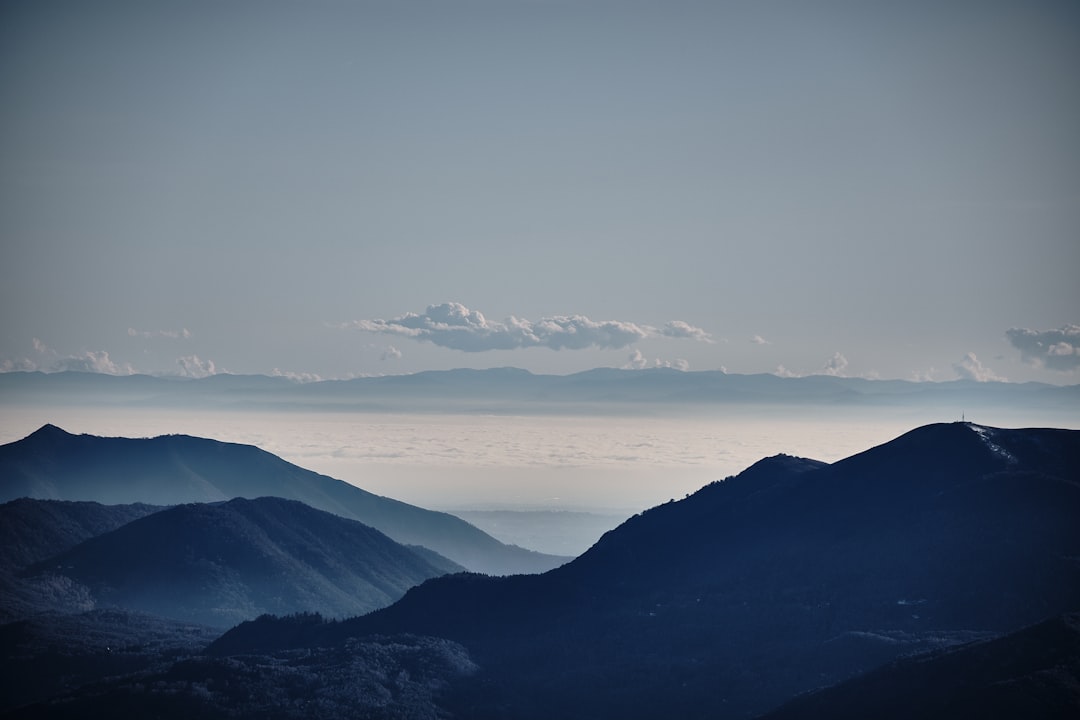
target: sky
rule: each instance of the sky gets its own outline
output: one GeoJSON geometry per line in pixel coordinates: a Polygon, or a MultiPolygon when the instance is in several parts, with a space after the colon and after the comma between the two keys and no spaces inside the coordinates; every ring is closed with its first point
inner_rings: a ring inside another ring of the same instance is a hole
{"type": "Polygon", "coordinates": [[[307,380],[454,368],[512,366],[558,375],[605,365],[944,380],[1080,381],[1080,3],[1025,1],[804,2],[476,0],[368,2],[345,0],[5,1],[0,9],[0,370],[67,369],[199,376],[217,372],[279,374],[307,380]]]}

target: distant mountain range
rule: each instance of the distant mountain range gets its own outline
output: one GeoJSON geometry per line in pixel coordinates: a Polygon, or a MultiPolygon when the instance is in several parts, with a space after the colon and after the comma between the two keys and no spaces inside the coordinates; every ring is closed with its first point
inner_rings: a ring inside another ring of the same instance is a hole
{"type": "Polygon", "coordinates": [[[345,482],[301,468],[255,447],[179,435],[146,439],[112,438],[71,434],[48,424],[22,440],[0,446],[0,502],[22,497],[87,501],[109,504],[146,503],[156,505],[218,502],[234,498],[281,497],[369,525],[402,544],[423,546],[473,571],[494,574],[541,572],[560,565],[570,558],[547,555],[504,544],[454,515],[427,510],[370,493],[345,482]]]}
{"type": "Polygon", "coordinates": [[[456,684],[447,704],[455,713],[472,718],[745,717],[765,712],[800,693],[837,683],[899,657],[1012,632],[1080,606],[1080,431],[1040,429],[1006,430],[954,422],[919,428],[887,444],[830,465],[782,455],[764,460],[735,477],[709,485],[687,499],[662,505],[626,521],[574,562],[542,575],[496,578],[457,574],[427,581],[392,606],[363,617],[281,633],[272,618],[243,624],[222,636],[210,649],[219,655],[274,650],[266,644],[277,637],[279,649],[333,645],[349,638],[404,633],[437,636],[462,644],[481,670],[456,684]]]}
{"type": "Polygon", "coordinates": [[[210,626],[227,627],[266,613],[286,614],[305,611],[340,617],[362,614],[390,604],[419,582],[463,568],[445,559],[434,563],[367,526],[296,502],[277,498],[237,499],[222,503],[181,505],[150,514],[84,541],[66,551],[35,564],[26,573],[31,576],[43,573],[64,576],[88,588],[97,606],[127,609],[210,626]]]}
{"type": "Polygon", "coordinates": [[[463,369],[299,384],[282,377],[218,375],[200,379],[157,377],[141,375],[121,376],[73,372],[52,373],[28,372],[0,373],[0,403],[107,404],[111,406],[200,407],[268,410],[325,409],[376,411],[440,410],[450,407],[462,412],[545,412],[610,404],[627,405],[806,404],[942,407],[972,409],[986,405],[1073,411],[1080,400],[1080,385],[1062,386],[1033,383],[977,382],[973,381],[921,382],[825,376],[783,377],[771,374],[740,375],[714,371],[685,372],[664,368],[633,370],[604,368],[568,375],[537,375],[513,367],[482,370],[463,369]]]}

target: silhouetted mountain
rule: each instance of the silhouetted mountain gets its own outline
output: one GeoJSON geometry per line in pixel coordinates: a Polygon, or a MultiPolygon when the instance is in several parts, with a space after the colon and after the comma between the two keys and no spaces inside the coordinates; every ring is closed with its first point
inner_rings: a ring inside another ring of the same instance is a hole
{"type": "MultiPolygon", "coordinates": [[[[1080,432],[1048,429],[1005,430],[955,423],[922,427],[886,444],[831,465],[782,456],[762,461],[740,475],[706,487],[684,501],[667,503],[628,520],[574,562],[540,576],[490,578],[460,574],[427,581],[390,607],[353,620],[312,628],[291,646],[321,646],[368,634],[409,632],[448,638],[465,646],[482,670],[473,678],[456,684],[450,708],[471,718],[744,717],[766,711],[802,692],[839,682],[901,656],[1009,632],[1080,606],[1080,482],[1080,432]]],[[[240,653],[254,640],[274,634],[272,617],[233,628],[211,647],[218,654],[240,653]]]]}
{"type": "Polygon", "coordinates": [[[147,439],[107,438],[85,435],[73,435],[49,424],[22,440],[0,446],[0,500],[22,497],[95,501],[108,504],[141,503],[164,505],[269,496],[291,499],[372,526],[402,544],[425,546],[469,569],[492,574],[539,572],[561,565],[567,558],[541,554],[504,544],[455,516],[423,509],[365,491],[350,484],[299,467],[255,447],[178,435],[147,439]]]}
{"type": "Polygon", "coordinates": [[[34,566],[31,570],[66,576],[88,588],[99,605],[134,610],[211,626],[226,626],[270,612],[282,614],[313,610],[333,616],[355,615],[388,605],[422,580],[462,569],[447,559],[435,564],[366,525],[280,498],[260,498],[255,500],[237,499],[217,504],[190,504],[163,510],[91,539],[34,566]]]}
{"type": "Polygon", "coordinates": [[[826,718],[833,720],[874,718],[882,720],[917,718],[924,720],[952,720],[956,718],[979,718],[983,720],[1003,720],[1026,717],[1044,720],[1070,720],[1080,716],[1080,615],[1066,614],[997,639],[969,644],[956,649],[904,659],[826,690],[799,697],[761,720],[796,720],[826,718]]]}

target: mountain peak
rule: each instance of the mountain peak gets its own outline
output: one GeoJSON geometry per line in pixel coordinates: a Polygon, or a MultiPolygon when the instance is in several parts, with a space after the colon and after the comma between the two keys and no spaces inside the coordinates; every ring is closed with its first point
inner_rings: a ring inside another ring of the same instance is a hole
{"type": "Polygon", "coordinates": [[[52,424],[47,423],[27,437],[27,439],[33,438],[38,439],[48,439],[72,437],[72,434],[52,424]]]}

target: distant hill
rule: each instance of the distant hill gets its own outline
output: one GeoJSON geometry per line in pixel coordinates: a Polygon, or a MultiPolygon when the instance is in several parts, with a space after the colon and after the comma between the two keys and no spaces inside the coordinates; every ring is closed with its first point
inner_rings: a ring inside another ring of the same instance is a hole
{"type": "Polygon", "coordinates": [[[436,565],[366,525],[280,498],[261,498],[253,500],[239,499],[213,504],[191,504],[174,507],[137,519],[117,529],[92,538],[31,568],[31,574],[45,572],[68,577],[88,588],[98,606],[122,608],[222,628],[267,613],[285,614],[308,611],[339,617],[365,613],[396,601],[409,587],[435,576],[462,569],[444,559],[436,565]]]}
{"type": "Polygon", "coordinates": [[[1049,720],[1074,720],[1080,713],[1080,614],[1065,614],[996,639],[964,645],[956,649],[899,660],[884,667],[831,688],[797,698],[761,720],[808,720],[822,718],[837,720],[873,718],[880,720],[979,718],[983,720],[1004,720],[1027,717],[1049,720]]]}
{"type": "MultiPolygon", "coordinates": [[[[1006,430],[955,422],[919,428],[883,445],[830,465],[786,456],[768,458],[735,477],[709,485],[687,499],[662,505],[628,520],[576,560],[545,575],[496,578],[457,574],[426,582],[386,609],[341,623],[313,627],[287,641],[288,646],[322,646],[368,635],[406,632],[442,637],[461,643],[481,669],[474,678],[457,682],[450,710],[472,718],[690,718],[745,717],[766,712],[798,694],[842,681],[906,654],[942,648],[1016,630],[1080,606],[1080,432],[1048,429],[1006,430]]],[[[234,627],[213,645],[211,651],[228,656],[275,635],[273,618],[234,627]]]]}
{"type": "Polygon", "coordinates": [[[540,572],[557,566],[569,559],[539,553],[504,544],[455,516],[423,509],[365,491],[345,482],[301,468],[256,447],[179,435],[137,439],[73,435],[49,424],[21,440],[0,446],[0,501],[22,497],[90,501],[108,504],[145,503],[160,505],[215,502],[235,498],[272,496],[290,499],[372,526],[402,544],[425,546],[473,571],[496,574],[540,572]]]}
{"type": "Polygon", "coordinates": [[[82,372],[0,372],[0,401],[12,404],[104,404],[115,406],[220,408],[274,410],[326,408],[372,411],[442,410],[449,408],[466,412],[548,412],[602,405],[627,407],[634,404],[696,406],[760,404],[945,407],[951,411],[986,406],[1056,409],[1074,413],[1080,394],[1080,385],[1059,386],[1036,383],[977,382],[969,380],[921,382],[827,376],[783,377],[771,374],[739,374],[716,371],[684,372],[668,368],[630,369],[601,368],[568,375],[537,375],[516,368],[462,369],[298,384],[282,377],[220,374],[198,379],[136,375],[122,377],[82,372]]]}

